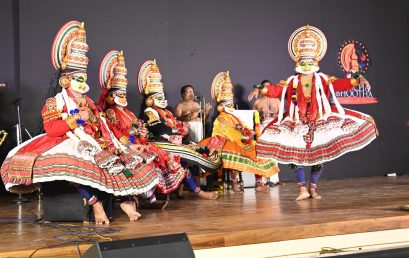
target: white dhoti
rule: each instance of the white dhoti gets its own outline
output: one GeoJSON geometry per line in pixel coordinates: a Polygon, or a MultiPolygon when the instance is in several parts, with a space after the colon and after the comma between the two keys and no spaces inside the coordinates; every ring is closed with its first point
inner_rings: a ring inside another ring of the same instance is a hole
{"type": "Polygon", "coordinates": [[[196,142],[195,143],[200,141],[203,140],[204,136],[203,127],[203,123],[200,121],[193,121],[189,122],[189,133],[188,137],[189,141],[194,142],[196,142]]]}

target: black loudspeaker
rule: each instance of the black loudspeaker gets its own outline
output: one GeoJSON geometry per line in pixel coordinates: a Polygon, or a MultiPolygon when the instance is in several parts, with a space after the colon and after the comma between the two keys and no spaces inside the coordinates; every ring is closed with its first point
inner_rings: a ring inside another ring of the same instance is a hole
{"type": "Polygon", "coordinates": [[[177,234],[144,238],[102,242],[98,242],[91,246],[84,254],[81,258],[124,258],[131,257],[140,258],[194,258],[195,256],[186,233],[177,234]]]}
{"type": "MultiPolygon", "coordinates": [[[[91,222],[95,221],[92,208],[89,206],[77,190],[76,187],[69,183],[64,181],[53,181],[55,182],[44,183],[42,184],[43,202],[44,215],[43,216],[44,221],[56,222],[63,221],[87,221],[91,222]]],[[[107,194],[101,193],[98,198],[103,202],[104,209],[109,219],[112,217],[112,197],[107,194]]]]}
{"type": "Polygon", "coordinates": [[[79,193],[73,192],[65,192],[67,193],[49,194],[44,194],[43,199],[44,215],[43,217],[44,221],[56,222],[61,221],[88,221],[89,206],[85,205],[83,200],[79,193]]]}
{"type": "Polygon", "coordinates": [[[342,255],[342,253],[337,253],[337,256],[339,256],[339,258],[384,258],[388,257],[399,258],[405,258],[409,257],[409,250],[408,246],[403,248],[389,249],[380,250],[376,251],[362,252],[351,254],[342,255]]]}

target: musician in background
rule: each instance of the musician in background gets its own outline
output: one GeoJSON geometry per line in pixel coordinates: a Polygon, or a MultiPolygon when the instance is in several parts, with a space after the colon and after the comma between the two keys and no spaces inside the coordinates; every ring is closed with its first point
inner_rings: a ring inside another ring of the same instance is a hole
{"type": "MultiPolygon", "coordinates": [[[[212,107],[210,103],[205,103],[205,111],[203,114],[201,105],[196,101],[201,101],[200,97],[195,96],[194,87],[191,85],[186,85],[181,88],[181,92],[182,102],[180,102],[176,105],[174,113],[178,120],[189,123],[188,137],[187,138],[188,142],[192,142],[196,143],[204,139],[204,133],[205,135],[204,126],[205,122],[212,107]]],[[[210,188],[204,188],[203,189],[204,185],[210,184],[215,180],[207,173],[201,175],[200,170],[197,166],[194,166],[189,168],[192,174],[195,178],[196,184],[202,185],[202,189],[210,190],[210,188]],[[203,178],[207,176],[206,182],[202,179],[198,178],[203,178]]],[[[215,181],[217,182],[217,178],[215,181]]]]}
{"type": "Polygon", "coordinates": [[[204,113],[201,110],[200,104],[195,101],[195,96],[194,87],[191,85],[184,85],[181,89],[182,102],[177,104],[175,110],[175,115],[177,119],[184,122],[188,122],[190,126],[189,129],[189,141],[198,142],[202,140],[204,136],[203,125],[207,118],[212,106],[210,103],[206,103],[204,109],[204,113]],[[203,113],[201,117],[201,112],[203,113]]]}
{"type": "MultiPolygon", "coordinates": [[[[261,116],[261,122],[263,127],[265,127],[268,123],[272,121],[272,119],[277,117],[278,115],[280,100],[279,98],[268,98],[264,96],[259,96],[256,100],[253,105],[253,109],[258,110],[261,116]]],[[[266,87],[273,84],[268,80],[263,80],[260,85],[266,87]]]]}

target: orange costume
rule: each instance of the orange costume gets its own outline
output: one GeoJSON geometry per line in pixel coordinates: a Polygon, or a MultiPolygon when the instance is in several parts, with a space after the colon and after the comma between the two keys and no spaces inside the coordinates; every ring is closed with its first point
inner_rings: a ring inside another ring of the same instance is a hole
{"type": "Polygon", "coordinates": [[[206,145],[217,149],[221,151],[222,165],[223,169],[229,169],[237,171],[248,172],[268,177],[279,171],[276,161],[269,159],[260,159],[256,158],[254,135],[253,130],[249,128],[237,117],[233,113],[234,109],[233,96],[233,86],[228,72],[221,72],[214,78],[211,89],[212,99],[219,104],[218,108],[219,114],[215,120],[213,126],[212,137],[201,141],[198,145],[206,145]]]}

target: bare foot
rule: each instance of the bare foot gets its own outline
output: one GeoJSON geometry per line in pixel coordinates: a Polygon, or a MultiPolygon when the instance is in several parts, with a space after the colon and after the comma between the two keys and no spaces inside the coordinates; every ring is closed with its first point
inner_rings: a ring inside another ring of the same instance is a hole
{"type": "Polygon", "coordinates": [[[235,193],[242,193],[242,190],[239,186],[238,182],[234,182],[233,180],[232,185],[232,189],[234,192],[235,193]]]}
{"type": "Polygon", "coordinates": [[[213,200],[217,199],[218,197],[218,192],[211,192],[201,191],[198,193],[198,197],[202,199],[213,200]]]}
{"type": "Polygon", "coordinates": [[[321,199],[321,197],[317,192],[315,188],[310,188],[310,194],[312,198],[317,199],[321,199]]]}
{"type": "Polygon", "coordinates": [[[121,209],[127,214],[130,220],[131,221],[135,221],[139,219],[140,216],[141,218],[141,214],[136,211],[136,206],[135,202],[131,201],[125,201],[120,204],[121,209]]]}
{"type": "Polygon", "coordinates": [[[301,186],[300,188],[299,186],[299,194],[297,198],[296,197],[296,201],[304,200],[310,198],[310,194],[305,186],[301,186]]]}
{"type": "Polygon", "coordinates": [[[92,205],[92,206],[94,214],[95,220],[95,222],[97,225],[108,224],[110,223],[109,220],[106,215],[105,211],[104,211],[102,203],[99,201],[92,205]]]}
{"type": "Polygon", "coordinates": [[[270,188],[270,186],[269,185],[257,184],[256,188],[255,189],[256,192],[269,192],[270,188]]]}

